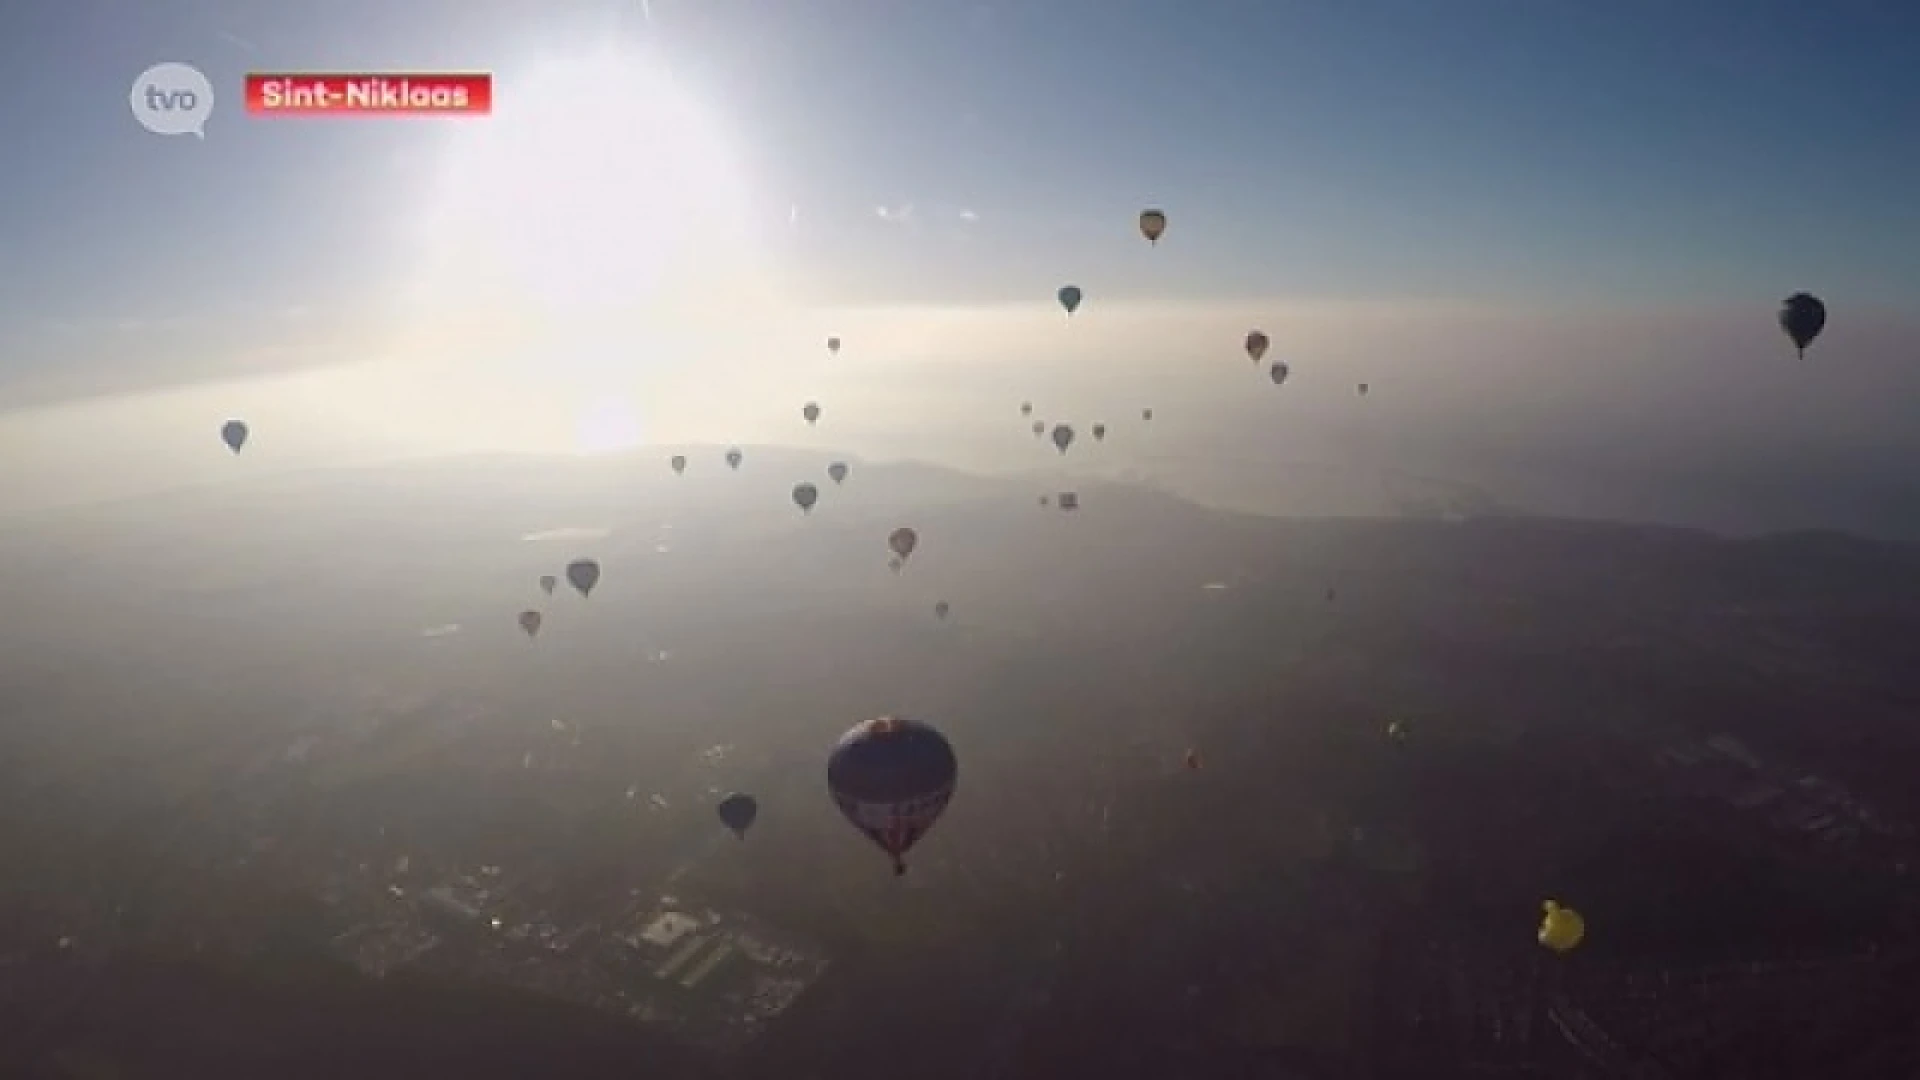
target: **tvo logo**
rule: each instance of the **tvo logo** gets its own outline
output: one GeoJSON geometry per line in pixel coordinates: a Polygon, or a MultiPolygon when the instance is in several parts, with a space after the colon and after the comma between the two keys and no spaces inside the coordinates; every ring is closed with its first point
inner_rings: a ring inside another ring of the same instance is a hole
{"type": "Polygon", "coordinates": [[[136,121],[149,132],[162,135],[193,135],[203,139],[205,126],[214,106],[214,92],[209,80],[196,68],[185,63],[167,62],[150,67],[135,79],[129,94],[129,102],[136,121]]]}

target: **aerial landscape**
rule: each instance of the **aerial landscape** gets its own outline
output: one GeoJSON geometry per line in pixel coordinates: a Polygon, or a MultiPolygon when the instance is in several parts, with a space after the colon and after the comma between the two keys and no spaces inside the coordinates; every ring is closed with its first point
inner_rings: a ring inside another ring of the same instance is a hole
{"type": "MultiPolygon", "coordinates": [[[[774,498],[784,477],[825,470],[824,455],[751,446],[738,473],[697,446],[681,478],[659,456],[452,463],[302,477],[298,513],[268,511],[287,489],[263,484],[78,512],[7,533],[6,594],[31,615],[10,628],[5,1001],[36,1052],[238,1063],[255,1075],[389,1075],[380,1068],[509,1073],[563,1042],[585,1076],[659,1060],[694,1075],[882,1074],[907,1046],[952,1045],[923,1076],[1038,1075],[1111,1052],[1106,1071],[1183,1066],[1413,1075],[1436,1062],[1523,1063],[1558,1052],[1563,1076],[1647,1060],[1705,1069],[1801,1053],[1832,1063],[1832,1035],[1768,1030],[1750,995],[1817,1003],[1853,1033],[1877,1015],[1828,988],[1890,1004],[1914,987],[1913,916],[1912,668],[1920,661],[1920,554],[1901,546],[1816,534],[1729,538],[1683,529],[1524,519],[1277,520],[1205,510],[1141,487],[1083,486],[1078,512],[1035,507],[1045,476],[985,481],[920,465],[851,462],[861,502],[800,515],[774,498]],[[963,758],[960,796],[899,881],[831,809],[820,761],[849,719],[886,711],[937,718],[963,758]],[[1543,896],[1578,898],[1596,941],[1544,966],[1529,915],[1543,896]],[[539,572],[585,552],[607,569],[590,596],[537,590],[539,572]],[[765,811],[743,839],[721,830],[712,806],[728,790],[754,791],[765,811]],[[894,520],[915,520],[926,539],[908,568],[890,574],[883,539],[894,520]],[[537,492],[555,476],[587,517],[554,518],[537,492]],[[532,639],[509,618],[515,594],[549,616],[532,639]],[[200,1015],[185,1026],[167,1005],[186,993],[200,1015]],[[472,498],[483,484],[525,494],[512,502],[472,498]],[[264,522],[232,541],[236,514],[264,522]],[[78,647],[106,621],[114,639],[78,647]]],[[[1894,1017],[1862,1060],[1911,1051],[1894,1017]]]]}
{"type": "Polygon", "coordinates": [[[654,1080],[1603,1080],[1886,1080],[1920,1075],[1920,285],[1912,193],[1920,190],[1920,9],[1855,0],[1664,6],[1422,4],[638,0],[337,0],[327,6],[157,2],[0,10],[0,52],[32,98],[0,182],[0,1076],[44,1080],[650,1077],[654,1080]]]}

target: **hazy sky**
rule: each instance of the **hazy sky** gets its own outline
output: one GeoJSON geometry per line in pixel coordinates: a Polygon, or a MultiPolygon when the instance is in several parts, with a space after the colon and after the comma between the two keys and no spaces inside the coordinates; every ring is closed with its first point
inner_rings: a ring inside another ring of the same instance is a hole
{"type": "Polygon", "coordinates": [[[1341,456],[1519,487],[1587,484],[1595,514],[1713,500],[1784,505],[1760,480],[1790,470],[1809,491],[1855,490],[1847,506],[1796,513],[1862,521],[1920,465],[1920,332],[1897,312],[1919,308],[1920,5],[1896,2],[1378,2],[1054,0],[985,4],[915,0],[344,0],[298,5],[235,0],[71,0],[0,8],[0,75],[15,106],[0,214],[0,505],[16,508],[231,472],[212,434],[229,413],[254,420],[265,468],[400,451],[611,446],[637,439],[800,439],[798,403],[817,396],[828,409],[820,440],[1002,466],[1035,453],[1006,411],[1023,397],[1079,422],[1175,404],[1161,456],[1341,456]],[[238,107],[249,70],[493,70],[498,112],[481,120],[253,118],[238,107]],[[221,96],[203,141],[145,133],[127,107],[133,76],[161,59],[199,65],[221,96]],[[1771,327],[1780,297],[1805,287],[1827,298],[1835,323],[1803,366],[1771,327]],[[1265,326],[1301,380],[1275,392],[1237,353],[1248,326],[1265,326]],[[1165,207],[1173,225],[1157,250],[1133,231],[1140,207],[1165,207]],[[1070,329],[1049,300],[1069,280],[1090,297],[1070,329]],[[1377,384],[1367,419],[1352,417],[1350,372],[1377,384]],[[843,334],[848,351],[830,367],[818,343],[843,334]]]}

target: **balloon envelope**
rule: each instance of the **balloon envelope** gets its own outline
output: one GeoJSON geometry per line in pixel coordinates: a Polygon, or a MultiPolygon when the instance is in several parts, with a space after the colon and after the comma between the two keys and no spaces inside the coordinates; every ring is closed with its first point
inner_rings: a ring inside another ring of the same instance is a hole
{"type": "Polygon", "coordinates": [[[795,504],[805,512],[809,512],[818,500],[818,488],[810,482],[802,482],[794,487],[792,491],[792,498],[795,504]]]}
{"type": "Polygon", "coordinates": [[[946,809],[957,783],[957,758],[945,737],[931,726],[896,717],[883,717],[854,726],[838,742],[828,760],[828,787],[835,802],[846,820],[892,857],[896,875],[906,871],[902,856],[924,836],[946,809]]]}
{"type": "Polygon", "coordinates": [[[945,619],[950,612],[950,606],[948,602],[944,601],[940,601],[935,604],[934,611],[937,618],[945,619]]]}
{"type": "Polygon", "coordinates": [[[1031,402],[1023,402],[1020,407],[1020,411],[1023,416],[1031,415],[1033,410],[1033,406],[1031,402]]]}
{"type": "Polygon", "coordinates": [[[1277,362],[1270,368],[1270,378],[1275,385],[1283,385],[1290,374],[1290,368],[1283,362],[1277,362]]]}
{"type": "Polygon", "coordinates": [[[683,455],[675,455],[670,460],[670,466],[676,474],[680,474],[684,472],[687,464],[687,458],[683,455]]]}
{"type": "Polygon", "coordinates": [[[1075,433],[1069,425],[1062,424],[1055,427],[1051,434],[1052,441],[1060,453],[1065,454],[1075,438],[1075,433]]]}
{"type": "Polygon", "coordinates": [[[543,591],[548,594],[552,594],[557,586],[558,580],[556,576],[552,575],[542,575],[539,579],[539,584],[543,591]]]}
{"type": "Polygon", "coordinates": [[[757,801],[751,796],[740,793],[732,793],[721,800],[716,809],[720,819],[727,828],[742,838],[757,817],[757,801]]]}
{"type": "Polygon", "coordinates": [[[917,546],[917,533],[914,529],[907,527],[901,527],[893,531],[889,536],[888,545],[895,555],[902,560],[909,558],[917,546]]]}
{"type": "Polygon", "coordinates": [[[841,339],[836,336],[827,338],[826,345],[830,353],[837,355],[841,348],[841,339]]]}
{"type": "Polygon", "coordinates": [[[237,454],[245,444],[250,434],[250,430],[247,424],[238,420],[229,420],[221,427],[221,438],[231,451],[237,454]]]}
{"type": "Polygon", "coordinates": [[[1248,332],[1244,341],[1244,349],[1256,365],[1263,358],[1270,346],[1270,339],[1264,332],[1256,329],[1248,332]]]}
{"type": "Polygon", "coordinates": [[[520,613],[518,619],[519,627],[530,637],[535,636],[539,630],[543,620],[541,613],[533,610],[528,610],[520,613]]]}
{"type": "Polygon", "coordinates": [[[1096,441],[1104,440],[1106,433],[1106,425],[1102,423],[1096,423],[1091,427],[1091,432],[1096,441]]]}
{"type": "Polygon", "coordinates": [[[802,412],[805,419],[810,425],[816,423],[821,413],[821,409],[818,404],[809,402],[803,408],[802,412]]]}
{"type": "Polygon", "coordinates": [[[1813,295],[1802,292],[1790,296],[1783,304],[1778,315],[1779,324],[1784,333],[1792,340],[1800,354],[1819,336],[1826,322],[1827,313],[1823,302],[1813,295]]]}
{"type": "Polygon", "coordinates": [[[1165,213],[1158,209],[1147,209],[1140,212],[1138,225],[1142,235],[1152,243],[1157,244],[1157,241],[1164,232],[1167,225],[1167,219],[1165,213]]]}
{"type": "Polygon", "coordinates": [[[1058,301],[1068,315],[1073,314],[1081,304],[1083,295],[1080,287],[1069,285],[1059,289],[1057,295],[1058,301]]]}
{"type": "Polygon", "coordinates": [[[729,449],[725,456],[729,467],[737,470],[743,458],[742,452],[737,449],[729,449]]]}
{"type": "Polygon", "coordinates": [[[1556,952],[1565,953],[1577,947],[1584,940],[1585,926],[1583,917],[1573,909],[1564,907],[1551,900],[1543,902],[1543,917],[1537,936],[1540,944],[1556,952]]]}
{"type": "Polygon", "coordinates": [[[595,560],[582,558],[570,563],[565,571],[568,582],[584,596],[588,596],[601,577],[601,568],[595,560]]]}
{"type": "Polygon", "coordinates": [[[827,473],[834,483],[838,484],[843,483],[848,474],[849,468],[845,462],[835,462],[828,466],[827,473]]]}

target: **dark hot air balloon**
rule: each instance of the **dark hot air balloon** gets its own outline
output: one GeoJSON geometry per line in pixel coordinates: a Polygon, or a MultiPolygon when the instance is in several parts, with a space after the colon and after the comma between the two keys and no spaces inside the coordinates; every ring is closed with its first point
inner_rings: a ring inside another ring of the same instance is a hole
{"type": "Polygon", "coordinates": [[[914,529],[907,527],[899,527],[891,533],[888,540],[888,545],[891,551],[903,561],[909,558],[917,547],[917,533],[914,529]]]}
{"type": "Polygon", "coordinates": [[[1051,437],[1053,443],[1061,454],[1066,454],[1075,438],[1075,433],[1072,427],[1068,425],[1062,424],[1054,427],[1051,437]]]}
{"type": "Polygon", "coordinates": [[[1057,293],[1058,302],[1070,317],[1081,304],[1083,297],[1082,291],[1078,286],[1067,285],[1060,288],[1057,293]]]}
{"type": "Polygon", "coordinates": [[[831,480],[837,485],[843,483],[848,474],[849,468],[845,462],[835,462],[828,465],[827,472],[831,480]]]}
{"type": "Polygon", "coordinates": [[[683,474],[687,464],[687,458],[683,455],[674,455],[670,460],[670,466],[676,474],[683,474]]]}
{"type": "Polygon", "coordinates": [[[601,578],[601,567],[595,560],[583,558],[572,562],[566,567],[565,574],[568,581],[584,598],[588,596],[601,578]]]}
{"type": "Polygon", "coordinates": [[[815,425],[821,414],[821,408],[817,403],[809,402],[804,405],[802,411],[803,417],[809,425],[815,425]]]}
{"type": "Polygon", "coordinates": [[[946,601],[942,600],[937,602],[934,607],[934,612],[937,618],[944,619],[950,614],[950,604],[946,601]]]}
{"type": "Polygon", "coordinates": [[[1254,363],[1258,364],[1267,352],[1270,346],[1270,340],[1267,334],[1260,330],[1256,329],[1248,332],[1244,340],[1244,349],[1254,363]]]}
{"type": "Polygon", "coordinates": [[[1813,295],[1802,292],[1791,295],[1783,304],[1778,314],[1778,321],[1781,328],[1794,343],[1799,357],[1804,358],[1804,350],[1810,346],[1823,330],[1827,319],[1827,312],[1824,303],[1813,295]]]}
{"type": "Polygon", "coordinates": [[[238,454],[248,440],[250,432],[249,426],[245,422],[238,420],[229,420],[223,424],[220,433],[221,439],[233,453],[238,454]]]}
{"type": "Polygon", "coordinates": [[[539,579],[539,584],[542,590],[550,596],[555,590],[558,583],[558,578],[554,575],[542,575],[539,579]]]}
{"type": "Polygon", "coordinates": [[[1105,437],[1107,429],[1105,423],[1096,423],[1091,427],[1091,432],[1096,441],[1103,441],[1105,437]]]}
{"type": "Polygon", "coordinates": [[[1030,416],[1033,410],[1033,406],[1031,402],[1023,402],[1020,407],[1020,411],[1023,416],[1030,416]]]}
{"type": "Polygon", "coordinates": [[[726,452],[725,459],[730,468],[736,470],[738,469],[743,459],[743,454],[738,448],[730,449],[726,452]]]}
{"type": "Polygon", "coordinates": [[[809,482],[803,482],[796,485],[793,489],[791,495],[793,502],[805,513],[809,513],[817,501],[819,493],[817,487],[809,482]]]}
{"type": "Polygon", "coordinates": [[[844,817],[892,858],[895,875],[905,874],[904,855],[931,829],[945,810],[956,788],[958,760],[946,738],[931,726],[898,717],[883,717],[856,725],[841,738],[829,757],[827,773],[830,793],[844,817]]]}
{"type": "Polygon", "coordinates": [[[834,336],[826,339],[826,346],[831,355],[837,355],[841,349],[841,338],[834,336]]]}
{"type": "Polygon", "coordinates": [[[721,822],[738,837],[743,840],[747,831],[757,817],[757,801],[751,796],[740,793],[731,793],[720,801],[716,809],[721,822]]]}
{"type": "Polygon", "coordinates": [[[543,621],[541,613],[534,610],[527,610],[520,613],[518,617],[518,624],[530,639],[537,634],[543,621]]]}
{"type": "Polygon", "coordinates": [[[1278,361],[1270,367],[1270,378],[1276,386],[1284,384],[1290,374],[1290,369],[1286,363],[1278,361]]]}

